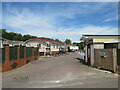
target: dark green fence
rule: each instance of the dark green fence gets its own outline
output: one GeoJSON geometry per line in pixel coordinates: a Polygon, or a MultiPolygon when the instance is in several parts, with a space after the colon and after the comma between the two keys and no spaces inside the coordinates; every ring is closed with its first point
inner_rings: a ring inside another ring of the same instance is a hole
{"type": "Polygon", "coordinates": [[[24,58],[24,47],[22,45],[20,48],[20,59],[24,58]]]}
{"type": "Polygon", "coordinates": [[[9,59],[10,61],[17,60],[17,47],[10,47],[9,50],[9,59]]]}
{"type": "Polygon", "coordinates": [[[34,48],[30,47],[26,47],[26,56],[27,58],[32,57],[32,49],[34,48]]]}
{"type": "MultiPolygon", "coordinates": [[[[34,48],[34,56],[37,56],[39,51],[39,49],[37,48],[30,47],[26,47],[26,52],[24,52],[24,47],[22,46],[20,46],[20,59],[23,59],[24,57],[24,53],[26,53],[26,58],[32,57],[32,51],[34,48]]],[[[12,61],[17,60],[18,54],[18,47],[16,46],[14,47],[9,47],[9,60],[12,61]]],[[[5,63],[5,48],[0,48],[0,63],[5,63]]]]}
{"type": "Polygon", "coordinates": [[[5,63],[5,49],[4,48],[0,48],[0,63],[5,63]]]}
{"type": "Polygon", "coordinates": [[[120,49],[118,49],[117,52],[117,65],[120,65],[120,49]]]}
{"type": "Polygon", "coordinates": [[[5,48],[2,48],[2,63],[5,63],[5,48]]]}
{"type": "Polygon", "coordinates": [[[38,48],[34,48],[34,56],[37,56],[38,54],[39,49],[38,48]]]}

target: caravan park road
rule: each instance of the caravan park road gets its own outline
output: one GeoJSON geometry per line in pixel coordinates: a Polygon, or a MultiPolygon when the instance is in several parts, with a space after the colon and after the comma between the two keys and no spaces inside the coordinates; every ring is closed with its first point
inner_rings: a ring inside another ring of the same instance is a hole
{"type": "Polygon", "coordinates": [[[32,62],[24,66],[14,70],[5,72],[2,75],[2,80],[3,88],[117,88],[118,86],[118,76],[113,74],[114,73],[107,73],[96,70],[95,69],[82,64],[79,60],[76,59],[76,53],[69,53],[71,54],[56,57],[46,58],[40,58],[39,60],[35,61],[32,62]]]}

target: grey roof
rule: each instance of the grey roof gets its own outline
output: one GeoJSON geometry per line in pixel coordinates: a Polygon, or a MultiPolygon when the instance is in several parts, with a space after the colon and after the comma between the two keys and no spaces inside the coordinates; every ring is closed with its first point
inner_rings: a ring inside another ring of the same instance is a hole
{"type": "Polygon", "coordinates": [[[20,44],[24,44],[24,42],[22,41],[18,41],[10,40],[0,37],[0,40],[4,41],[3,42],[3,44],[18,44],[16,45],[20,44]]]}

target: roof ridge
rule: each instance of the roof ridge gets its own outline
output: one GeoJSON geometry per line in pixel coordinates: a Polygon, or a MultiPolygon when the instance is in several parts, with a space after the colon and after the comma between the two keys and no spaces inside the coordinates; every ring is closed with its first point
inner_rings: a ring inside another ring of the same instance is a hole
{"type": "Polygon", "coordinates": [[[60,41],[50,39],[44,38],[32,38],[35,39],[39,39],[43,40],[56,42],[61,43],[65,43],[60,41]]]}

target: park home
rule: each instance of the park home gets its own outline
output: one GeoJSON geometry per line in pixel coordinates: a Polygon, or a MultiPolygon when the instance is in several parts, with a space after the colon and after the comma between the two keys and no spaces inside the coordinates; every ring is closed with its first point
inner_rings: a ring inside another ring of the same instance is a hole
{"type": "Polygon", "coordinates": [[[39,52],[40,56],[53,55],[61,53],[66,51],[66,47],[65,43],[59,41],[47,39],[45,38],[32,38],[34,39],[30,39],[25,42],[26,44],[26,46],[39,47],[39,52]]]}

